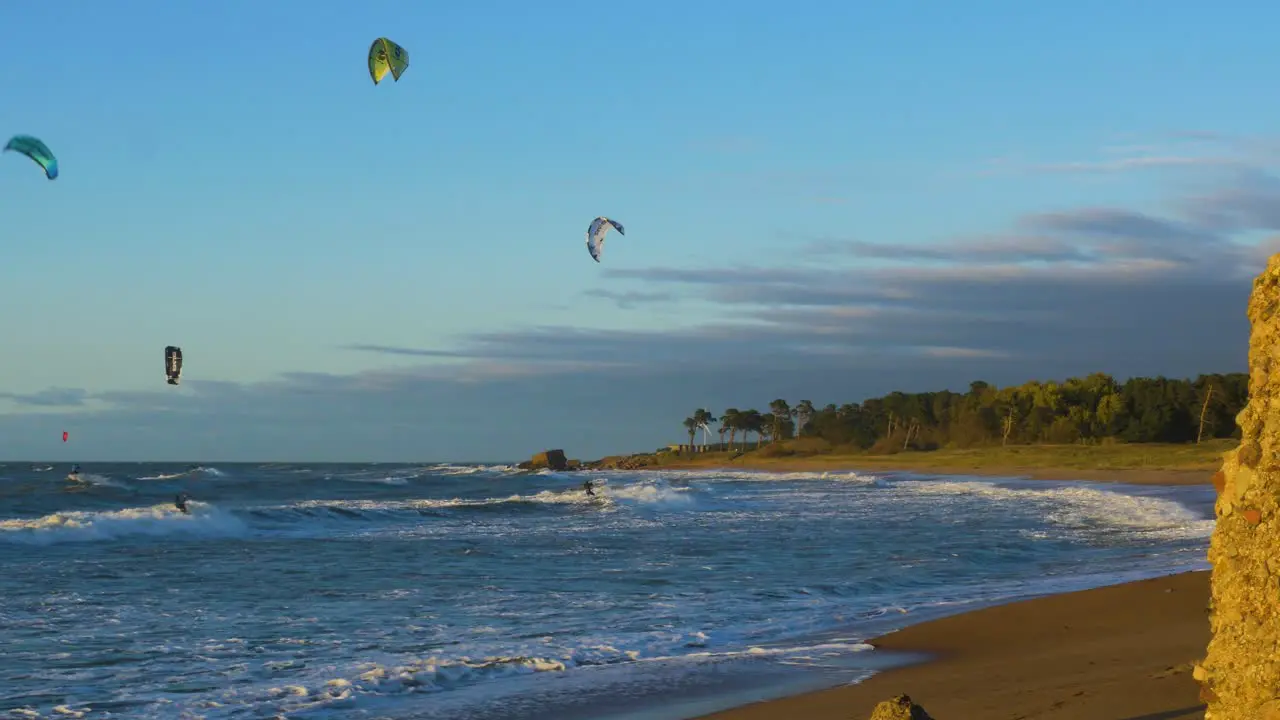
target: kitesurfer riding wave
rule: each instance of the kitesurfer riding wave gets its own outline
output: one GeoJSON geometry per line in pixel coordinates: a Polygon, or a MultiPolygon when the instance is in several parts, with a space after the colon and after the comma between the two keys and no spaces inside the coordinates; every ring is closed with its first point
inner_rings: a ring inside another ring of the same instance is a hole
{"type": "Polygon", "coordinates": [[[584,483],[583,487],[585,492],[587,496],[591,497],[595,496],[594,488],[592,481],[588,478],[584,483]]]}
{"type": "Polygon", "coordinates": [[[185,514],[190,514],[188,504],[190,497],[187,493],[184,492],[177,495],[174,503],[176,508],[181,512],[185,514]]]}

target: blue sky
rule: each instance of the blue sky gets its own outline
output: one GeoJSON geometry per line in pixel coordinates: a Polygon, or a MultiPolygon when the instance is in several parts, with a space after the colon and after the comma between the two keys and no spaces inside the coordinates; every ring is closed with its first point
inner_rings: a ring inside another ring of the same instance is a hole
{"type": "Polygon", "coordinates": [[[844,403],[892,389],[920,390],[1088,373],[1190,375],[1243,369],[1247,337],[1243,300],[1280,224],[1273,70],[1280,57],[1270,34],[1280,6],[1133,3],[735,3],[732,13],[710,3],[473,2],[456,4],[227,1],[195,5],[124,0],[106,5],[25,5],[10,10],[0,63],[7,71],[0,134],[36,134],[58,153],[62,175],[51,183],[24,157],[0,155],[5,261],[0,293],[0,457],[87,459],[513,459],[553,445],[582,458],[674,442],[693,406],[765,406],[773,397],[844,403]],[[409,49],[412,64],[400,81],[372,85],[364,63],[369,42],[384,34],[409,49]],[[585,225],[601,213],[626,224],[627,237],[611,235],[599,266],[585,253],[585,225]],[[163,385],[162,348],[180,344],[188,362],[180,389],[163,385]]]}

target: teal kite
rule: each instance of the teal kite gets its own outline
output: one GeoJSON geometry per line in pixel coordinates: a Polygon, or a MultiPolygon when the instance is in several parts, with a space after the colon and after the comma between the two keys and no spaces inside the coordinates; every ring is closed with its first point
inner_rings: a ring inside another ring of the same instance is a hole
{"type": "Polygon", "coordinates": [[[41,141],[34,137],[23,135],[18,135],[11,138],[6,145],[4,151],[16,151],[30,158],[43,168],[48,179],[53,180],[58,177],[58,168],[57,159],[49,148],[41,141]]]}

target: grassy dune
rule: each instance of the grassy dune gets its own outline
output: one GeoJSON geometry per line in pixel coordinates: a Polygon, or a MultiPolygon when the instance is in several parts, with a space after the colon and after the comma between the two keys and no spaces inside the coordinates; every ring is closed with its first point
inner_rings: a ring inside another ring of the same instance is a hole
{"type": "Polygon", "coordinates": [[[1219,468],[1223,453],[1235,447],[1236,441],[1227,439],[1191,444],[1031,445],[874,454],[809,446],[803,440],[744,452],[713,452],[694,454],[660,453],[642,458],[645,467],[670,469],[715,467],[789,471],[849,469],[916,470],[966,474],[1019,474],[1046,478],[1076,476],[1086,479],[1137,479],[1142,474],[1160,474],[1202,478],[1188,481],[1208,482],[1209,476],[1219,468]]]}

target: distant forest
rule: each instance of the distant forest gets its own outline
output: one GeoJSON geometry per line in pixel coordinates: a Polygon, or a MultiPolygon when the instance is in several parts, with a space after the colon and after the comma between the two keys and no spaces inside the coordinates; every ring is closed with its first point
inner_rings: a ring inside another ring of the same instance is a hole
{"type": "Polygon", "coordinates": [[[1194,379],[1132,378],[1121,384],[1107,374],[1097,373],[1085,377],[999,388],[982,381],[971,382],[968,392],[894,393],[856,403],[818,407],[806,399],[793,406],[783,399],[773,400],[766,412],[728,408],[718,418],[704,407],[683,422],[691,446],[701,431],[704,450],[709,435],[719,434],[721,446],[746,448],[797,437],[819,438],[831,444],[879,452],[899,450],[1043,443],[1057,444],[1117,442],[1136,443],[1192,443],[1215,438],[1239,438],[1235,417],[1247,403],[1248,377],[1246,373],[1202,375],[1194,379]]]}

